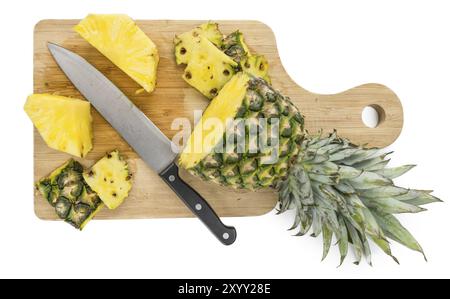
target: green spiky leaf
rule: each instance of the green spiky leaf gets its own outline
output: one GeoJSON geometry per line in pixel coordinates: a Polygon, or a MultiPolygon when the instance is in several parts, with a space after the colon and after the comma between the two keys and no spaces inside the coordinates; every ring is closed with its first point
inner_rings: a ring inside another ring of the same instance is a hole
{"type": "Polygon", "coordinates": [[[392,180],[404,174],[413,168],[413,164],[392,168],[385,168],[389,160],[386,159],[387,154],[379,154],[379,149],[366,149],[353,145],[345,139],[338,138],[335,132],[327,137],[316,136],[304,139],[297,161],[291,166],[285,179],[278,183],[280,211],[295,208],[297,212],[292,229],[298,229],[297,235],[304,235],[312,228],[312,236],[316,237],[322,234],[323,240],[323,260],[327,256],[331,246],[331,240],[335,235],[341,258],[339,263],[342,264],[351,247],[355,254],[355,264],[359,264],[363,256],[371,265],[371,252],[369,238],[398,264],[398,260],[392,254],[388,238],[400,243],[415,251],[423,252],[421,246],[393,215],[399,213],[417,213],[426,210],[420,206],[441,200],[431,195],[429,191],[410,189],[395,186],[392,180]]]}

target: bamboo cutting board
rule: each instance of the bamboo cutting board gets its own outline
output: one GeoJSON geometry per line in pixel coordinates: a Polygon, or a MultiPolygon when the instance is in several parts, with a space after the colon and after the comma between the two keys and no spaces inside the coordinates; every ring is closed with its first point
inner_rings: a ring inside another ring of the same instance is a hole
{"type": "MultiPolygon", "coordinates": [[[[85,58],[109,78],[170,138],[178,131],[170,129],[173,119],[181,117],[189,118],[192,124],[194,110],[206,108],[208,101],[185,83],[181,77],[184,67],[175,65],[172,41],[175,34],[185,32],[205,21],[137,21],[138,26],[157,44],[160,55],[156,90],[151,94],[134,94],[140,87],[71,29],[80,20],[43,20],[36,25],[34,33],[34,93],[56,93],[62,95],[83,98],[58,67],[47,49],[47,42],[53,42],[72,50],[85,58]]],[[[220,27],[225,35],[239,28],[244,33],[247,42],[252,50],[266,56],[270,65],[270,74],[274,87],[290,97],[305,116],[307,129],[312,133],[321,129],[327,132],[337,129],[339,134],[358,143],[381,147],[391,144],[400,134],[403,123],[403,115],[401,103],[395,94],[385,86],[378,84],[365,84],[338,94],[330,95],[315,94],[300,87],[288,76],[283,67],[278,54],[274,34],[268,26],[256,21],[220,21],[220,27]],[[362,109],[367,106],[372,106],[379,112],[380,122],[376,128],[369,128],[364,125],[361,118],[362,109]]],[[[192,217],[191,213],[161,179],[144,164],[128,145],[93,108],[94,148],[85,159],[79,161],[88,168],[108,151],[117,148],[128,158],[134,173],[134,185],[130,195],[123,205],[114,211],[103,209],[95,219],[114,219],[176,217],[192,217]]],[[[220,216],[242,216],[261,215],[272,210],[276,204],[276,194],[271,190],[255,192],[237,191],[201,181],[183,172],[182,177],[199,192],[211,205],[220,216]]],[[[34,179],[38,180],[69,159],[69,155],[48,148],[35,129],[34,132],[34,179]]],[[[34,200],[36,215],[42,219],[57,219],[53,209],[36,191],[34,200]]]]}

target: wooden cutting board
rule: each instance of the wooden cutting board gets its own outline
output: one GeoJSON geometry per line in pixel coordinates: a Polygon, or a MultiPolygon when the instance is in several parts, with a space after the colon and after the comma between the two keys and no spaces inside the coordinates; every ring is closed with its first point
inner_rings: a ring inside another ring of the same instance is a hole
{"type": "MultiPolygon", "coordinates": [[[[186,117],[193,121],[193,110],[204,109],[209,102],[180,78],[184,68],[175,64],[172,41],[175,34],[185,32],[205,21],[146,20],[137,21],[138,26],[158,45],[160,57],[156,90],[151,94],[134,94],[140,87],[71,29],[80,20],[43,20],[36,25],[34,33],[34,93],[56,93],[61,95],[83,98],[58,67],[47,49],[47,42],[53,42],[72,50],[85,58],[109,78],[170,138],[178,131],[170,129],[173,118],[186,117]]],[[[265,55],[269,62],[273,86],[284,94],[289,96],[305,116],[307,129],[312,133],[321,129],[327,132],[337,129],[339,134],[359,143],[382,147],[389,145],[399,136],[403,123],[403,115],[401,103],[395,94],[385,86],[378,84],[367,84],[333,95],[321,95],[310,92],[297,85],[288,75],[284,69],[278,53],[274,34],[268,26],[256,21],[220,21],[220,27],[225,35],[237,29],[242,31],[252,51],[265,55]],[[367,106],[375,107],[380,116],[380,124],[375,128],[369,128],[364,125],[361,118],[362,109],[367,106]]],[[[130,196],[122,206],[113,211],[104,209],[98,214],[97,219],[114,219],[176,217],[192,217],[191,213],[159,178],[156,173],[152,172],[101,116],[93,108],[94,148],[85,159],[79,161],[88,168],[108,151],[117,148],[128,157],[134,173],[134,184],[130,196]]],[[[255,192],[237,191],[201,181],[186,173],[182,173],[183,178],[196,189],[207,200],[220,216],[242,216],[261,215],[270,211],[275,207],[277,198],[275,193],[271,190],[255,192]]],[[[34,129],[34,180],[40,179],[71,157],[68,155],[48,148],[38,133],[34,129]]],[[[36,215],[42,219],[57,219],[53,209],[36,191],[34,200],[36,215]]]]}

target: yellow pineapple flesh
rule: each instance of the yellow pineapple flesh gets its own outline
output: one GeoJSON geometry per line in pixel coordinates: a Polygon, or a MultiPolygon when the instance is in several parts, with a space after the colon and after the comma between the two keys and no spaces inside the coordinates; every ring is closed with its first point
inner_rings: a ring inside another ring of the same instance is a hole
{"type": "Polygon", "coordinates": [[[127,198],[132,186],[131,179],[131,175],[127,163],[117,150],[114,150],[98,161],[91,169],[84,172],[83,175],[84,179],[91,189],[96,192],[105,205],[110,209],[115,209],[122,204],[125,199],[127,198]]]}
{"type": "Polygon", "coordinates": [[[65,152],[78,157],[84,157],[92,148],[92,119],[90,111],[90,103],[86,101],[62,96],[47,94],[33,94],[28,97],[24,109],[48,146],[54,149],[65,152]]]}
{"type": "Polygon", "coordinates": [[[73,29],[110,60],[148,92],[152,92],[156,84],[156,75],[159,58],[157,47],[153,42],[136,24],[129,16],[120,14],[102,15],[90,14],[77,25],[73,29]]]}
{"type": "Polygon", "coordinates": [[[183,79],[198,90],[204,95],[209,98],[214,98],[220,90],[230,79],[234,75],[237,64],[233,59],[225,54],[206,38],[202,36],[199,36],[196,43],[194,44],[189,63],[185,69],[183,79]]]}
{"type": "Polygon", "coordinates": [[[244,71],[256,77],[259,77],[263,79],[268,83],[271,84],[271,80],[269,74],[268,76],[268,71],[269,65],[267,60],[264,55],[251,55],[249,56],[248,56],[243,60],[241,64],[244,71]]]}
{"type": "Polygon", "coordinates": [[[201,25],[189,31],[183,33],[176,36],[174,40],[175,48],[175,56],[177,64],[188,64],[191,58],[192,51],[194,47],[196,42],[198,42],[198,36],[202,35],[216,46],[220,48],[222,43],[223,36],[218,27],[218,24],[210,22],[201,25]]]}

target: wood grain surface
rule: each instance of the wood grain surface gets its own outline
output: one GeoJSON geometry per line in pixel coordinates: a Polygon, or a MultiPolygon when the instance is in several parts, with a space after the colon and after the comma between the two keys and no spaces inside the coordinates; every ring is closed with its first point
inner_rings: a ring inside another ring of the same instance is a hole
{"type": "MultiPolygon", "coordinates": [[[[52,93],[79,98],[83,98],[58,67],[47,49],[47,42],[54,42],[84,57],[111,80],[170,138],[178,131],[170,129],[174,118],[185,117],[193,121],[193,110],[204,109],[209,102],[185,83],[181,77],[184,67],[175,65],[172,40],[175,34],[185,32],[205,21],[154,20],[138,20],[137,25],[157,44],[160,55],[156,90],[151,95],[144,93],[136,95],[135,91],[140,88],[137,84],[71,29],[80,20],[43,20],[36,25],[34,33],[34,93],[52,93]]],[[[329,95],[315,94],[300,87],[291,79],[284,69],[279,56],[273,32],[267,25],[256,21],[238,21],[219,21],[221,30],[226,34],[238,29],[243,32],[251,50],[265,55],[269,62],[273,86],[284,94],[289,96],[305,116],[307,129],[312,132],[322,129],[326,132],[337,129],[339,134],[358,143],[381,147],[389,145],[399,136],[403,123],[403,115],[401,103],[395,94],[388,88],[379,84],[365,84],[337,94],[329,95]],[[368,128],[362,123],[361,113],[365,106],[373,106],[380,114],[380,124],[375,128],[368,128]]],[[[180,217],[192,217],[191,213],[156,174],[145,165],[128,145],[93,108],[94,148],[85,159],[79,161],[87,168],[109,151],[117,148],[127,157],[134,172],[134,184],[130,196],[123,205],[114,211],[103,209],[95,219],[114,219],[180,217]]],[[[265,214],[275,207],[277,198],[274,191],[266,190],[257,192],[239,191],[203,182],[182,171],[181,176],[207,200],[220,216],[252,216],[265,214]]],[[[36,130],[34,130],[34,175],[35,181],[46,175],[69,158],[69,155],[48,148],[36,130]]],[[[57,218],[52,207],[35,191],[35,213],[40,219],[53,220],[57,218]]]]}

